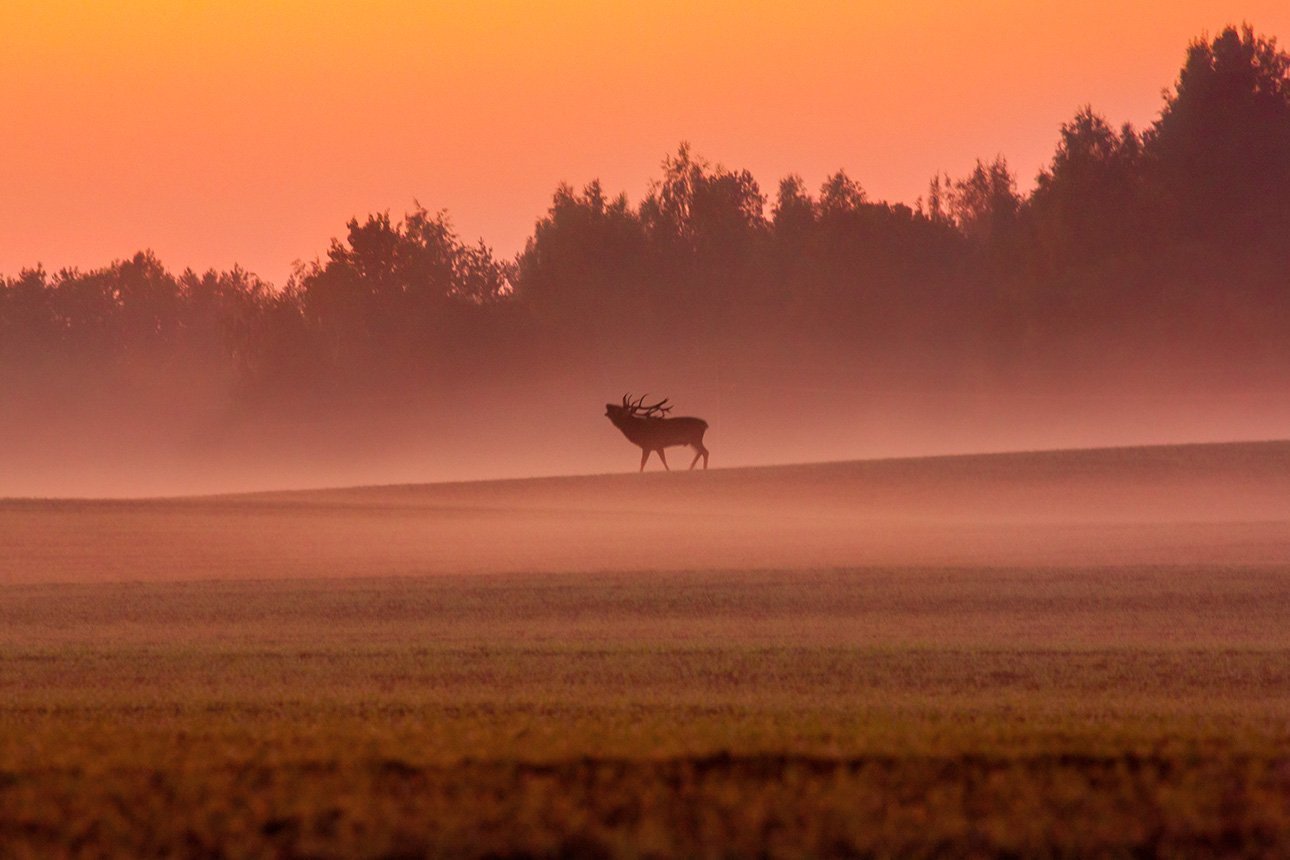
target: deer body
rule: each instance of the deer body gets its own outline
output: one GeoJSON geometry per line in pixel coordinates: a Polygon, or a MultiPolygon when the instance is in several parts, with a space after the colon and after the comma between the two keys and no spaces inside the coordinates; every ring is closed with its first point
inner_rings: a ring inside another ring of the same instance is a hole
{"type": "Polygon", "coordinates": [[[666,469],[670,470],[665,457],[664,448],[678,446],[689,446],[695,449],[695,456],[690,465],[691,470],[702,457],[705,470],[708,465],[709,452],[703,444],[703,437],[708,427],[707,421],[693,417],[664,417],[671,407],[665,407],[666,399],[650,407],[643,406],[643,397],[633,405],[625,395],[622,405],[606,404],[606,415],[628,440],[642,449],[640,470],[643,471],[651,452],[656,452],[666,469]]]}

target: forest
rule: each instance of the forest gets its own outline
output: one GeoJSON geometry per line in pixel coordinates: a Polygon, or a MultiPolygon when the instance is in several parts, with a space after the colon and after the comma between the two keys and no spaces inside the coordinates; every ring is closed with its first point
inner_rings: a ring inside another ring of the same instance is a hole
{"type": "Polygon", "coordinates": [[[1061,126],[1057,149],[1025,195],[1003,155],[981,159],[966,177],[932,176],[925,196],[910,204],[871,200],[859,178],[839,170],[814,191],[793,175],[767,190],[749,172],[708,161],[684,144],[662,161],[661,174],[637,204],[595,182],[558,187],[522,252],[509,260],[456,234],[448,214],[418,207],[398,218],[382,212],[351,220],[321,257],[300,265],[286,284],[270,285],[249,271],[172,272],[149,250],[92,270],[30,268],[0,279],[0,387],[7,403],[0,434],[44,439],[57,423],[83,428],[87,415],[163,428],[169,415],[183,428],[270,418],[278,428],[321,415],[348,414],[370,429],[388,415],[449,416],[487,397],[539,409],[550,392],[589,397],[592,408],[640,381],[681,391],[717,386],[724,390],[818,392],[822,401],[902,389],[924,392],[1211,392],[1283,389],[1290,376],[1290,56],[1247,25],[1192,44],[1153,124],[1141,129],[1114,123],[1086,105],[1061,126]]]}

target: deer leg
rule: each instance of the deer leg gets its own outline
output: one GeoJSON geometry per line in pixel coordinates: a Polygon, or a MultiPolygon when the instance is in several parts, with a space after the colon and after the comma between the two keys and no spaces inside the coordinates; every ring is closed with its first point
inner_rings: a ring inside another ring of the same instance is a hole
{"type": "Polygon", "coordinates": [[[639,471],[643,472],[650,453],[650,449],[642,449],[642,456],[639,471]]]}
{"type": "Polygon", "coordinates": [[[695,455],[689,467],[690,471],[694,469],[700,458],[703,454],[703,450],[700,446],[696,445],[695,448],[695,455]]]}
{"type": "Polygon", "coordinates": [[[709,452],[707,448],[702,446],[701,451],[703,461],[703,465],[704,471],[708,469],[709,452]]]}
{"type": "Polygon", "coordinates": [[[670,471],[670,468],[667,463],[663,447],[656,450],[659,456],[662,461],[666,471],[670,471]]]}

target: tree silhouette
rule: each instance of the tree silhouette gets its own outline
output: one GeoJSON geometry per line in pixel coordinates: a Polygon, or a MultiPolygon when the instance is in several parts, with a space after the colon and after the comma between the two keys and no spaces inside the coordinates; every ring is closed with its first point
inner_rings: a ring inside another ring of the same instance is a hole
{"type": "Polygon", "coordinates": [[[1140,134],[1084,106],[1062,125],[1054,154],[1025,195],[1003,156],[981,161],[959,179],[937,173],[915,207],[875,200],[843,169],[827,177],[814,193],[794,174],[780,180],[771,203],[750,171],[709,163],[684,143],[662,159],[659,176],[637,204],[592,180],[579,190],[562,183],[517,258],[500,261],[485,243],[463,243],[446,215],[417,206],[398,220],[383,212],[352,220],[320,259],[301,265],[280,289],[242,270],[171,273],[148,251],[88,271],[29,268],[0,281],[0,380],[9,392],[38,392],[42,401],[72,403],[94,397],[146,412],[187,397],[220,400],[231,410],[293,409],[375,411],[374,403],[448,403],[460,392],[519,385],[590,388],[617,374],[686,374],[703,381],[719,359],[725,385],[779,385],[836,392],[839,374],[866,384],[946,390],[958,385],[1103,385],[1136,366],[1184,382],[1219,375],[1279,386],[1290,380],[1290,288],[1290,56],[1245,25],[1193,43],[1155,122],[1140,134]]]}
{"type": "Polygon", "coordinates": [[[1050,166],[1040,172],[1029,205],[1039,228],[1037,237],[1043,251],[1053,256],[1055,265],[1066,265],[1124,250],[1130,241],[1142,241],[1144,190],[1142,186],[1143,150],[1139,137],[1129,124],[1117,131],[1087,105],[1061,127],[1061,136],[1050,166]]]}
{"type": "Polygon", "coordinates": [[[1204,237],[1221,244],[1261,242],[1290,225],[1290,56],[1277,48],[1275,39],[1260,38],[1248,25],[1241,28],[1228,27],[1209,43],[1201,39],[1191,44],[1173,92],[1168,93],[1159,119],[1147,133],[1146,146],[1150,171],[1162,204],[1161,218],[1176,212],[1173,226],[1188,238],[1204,237]]]}

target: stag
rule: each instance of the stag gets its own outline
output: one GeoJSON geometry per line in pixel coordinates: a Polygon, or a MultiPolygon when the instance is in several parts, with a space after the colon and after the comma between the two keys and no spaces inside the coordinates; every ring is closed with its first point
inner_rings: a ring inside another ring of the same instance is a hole
{"type": "Polygon", "coordinates": [[[640,472],[644,469],[651,452],[656,452],[664,467],[670,471],[664,452],[666,447],[687,445],[694,448],[696,453],[690,465],[691,471],[702,457],[705,470],[708,466],[709,451],[703,446],[703,437],[708,427],[707,421],[693,417],[667,417],[672,409],[667,398],[651,405],[645,405],[646,394],[634,402],[625,394],[620,404],[607,403],[605,415],[631,442],[642,449],[640,472]]]}

